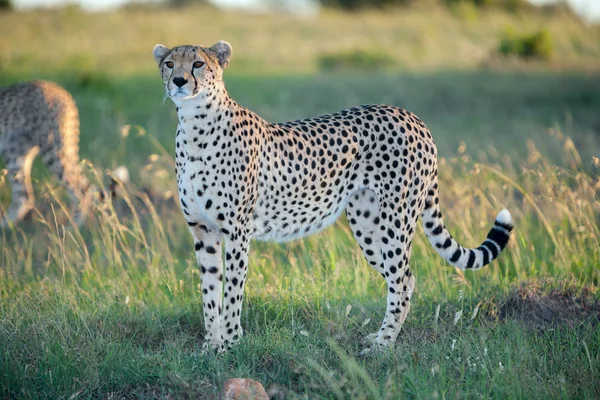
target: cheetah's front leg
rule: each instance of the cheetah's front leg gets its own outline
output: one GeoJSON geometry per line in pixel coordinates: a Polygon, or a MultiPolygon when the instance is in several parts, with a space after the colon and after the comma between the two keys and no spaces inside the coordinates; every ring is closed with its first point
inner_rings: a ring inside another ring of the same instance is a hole
{"type": "Polygon", "coordinates": [[[238,228],[233,236],[226,241],[225,249],[226,256],[226,260],[224,304],[224,315],[221,322],[222,341],[224,349],[228,349],[242,337],[243,331],[240,320],[245,282],[247,276],[248,266],[248,257],[250,237],[248,230],[238,228]]]}
{"type": "Polygon", "coordinates": [[[22,220],[34,206],[34,194],[31,182],[31,171],[33,162],[39,151],[39,146],[34,146],[21,155],[19,151],[5,155],[6,159],[8,173],[8,177],[11,187],[11,203],[5,216],[0,215],[0,228],[8,227],[10,223],[16,223],[22,220]]]}
{"type": "Polygon", "coordinates": [[[194,244],[198,266],[200,270],[202,295],[203,301],[203,311],[206,333],[203,345],[203,350],[214,349],[220,349],[221,345],[221,330],[220,325],[222,309],[222,281],[223,277],[222,268],[222,256],[221,248],[222,234],[218,230],[211,227],[200,222],[188,222],[191,231],[194,238],[194,244]]]}

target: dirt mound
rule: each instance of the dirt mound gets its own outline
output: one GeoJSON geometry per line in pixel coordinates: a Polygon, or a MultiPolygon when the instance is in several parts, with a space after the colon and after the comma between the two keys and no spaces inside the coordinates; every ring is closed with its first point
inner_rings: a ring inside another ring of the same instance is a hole
{"type": "Polygon", "coordinates": [[[531,281],[523,284],[516,290],[509,294],[505,300],[499,304],[498,317],[502,320],[512,319],[520,321],[532,329],[541,329],[561,325],[566,325],[572,327],[582,324],[596,324],[600,322],[600,298],[595,294],[598,290],[595,286],[588,285],[581,287],[549,281],[531,281]]]}

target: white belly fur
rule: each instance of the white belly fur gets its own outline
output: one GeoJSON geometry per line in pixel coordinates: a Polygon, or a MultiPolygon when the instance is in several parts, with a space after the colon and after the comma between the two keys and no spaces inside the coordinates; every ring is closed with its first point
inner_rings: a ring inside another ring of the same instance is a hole
{"type": "MultiPolygon", "coordinates": [[[[265,241],[286,242],[298,239],[318,232],[326,228],[335,222],[345,208],[350,198],[349,194],[339,205],[337,212],[331,214],[325,218],[319,219],[311,224],[297,225],[290,225],[283,228],[276,221],[270,220],[266,221],[262,219],[259,212],[254,221],[254,226],[255,232],[253,236],[255,240],[265,241]],[[265,221],[272,229],[266,232],[265,221]]],[[[327,211],[323,213],[328,214],[327,211]]]]}

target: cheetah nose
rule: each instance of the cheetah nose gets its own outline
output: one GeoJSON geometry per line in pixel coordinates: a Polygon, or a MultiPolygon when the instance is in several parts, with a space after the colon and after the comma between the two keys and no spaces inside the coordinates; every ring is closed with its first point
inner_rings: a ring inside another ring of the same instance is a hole
{"type": "Polygon", "coordinates": [[[188,81],[187,79],[180,77],[175,77],[174,79],[173,77],[173,82],[177,87],[181,87],[187,83],[188,81]]]}

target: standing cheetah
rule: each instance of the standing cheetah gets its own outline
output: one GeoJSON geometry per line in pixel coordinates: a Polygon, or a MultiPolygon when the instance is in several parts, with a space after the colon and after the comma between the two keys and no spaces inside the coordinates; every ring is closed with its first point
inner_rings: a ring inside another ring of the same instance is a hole
{"type": "Polygon", "coordinates": [[[0,89],[0,156],[5,162],[12,191],[11,202],[6,215],[2,217],[1,227],[21,221],[34,205],[34,197],[30,174],[34,158],[40,153],[45,164],[53,174],[65,183],[73,200],[78,201],[82,207],[76,213],[75,221],[79,224],[83,223],[86,213],[84,205],[87,204],[88,180],[83,176],[79,160],[79,118],[76,103],[66,90],[54,83],[43,81],[22,83],[0,89]]]}
{"type": "Polygon", "coordinates": [[[204,320],[206,329],[204,348],[227,349],[241,337],[240,313],[247,272],[250,239],[288,241],[319,231],[335,221],[345,209],[349,224],[369,264],[385,278],[388,286],[386,315],[380,330],[369,337],[374,351],[394,343],[408,312],[416,281],[409,268],[412,241],[418,217],[422,217],[427,237],[442,257],[461,269],[478,269],[494,260],[507,243],[513,226],[510,213],[505,209],[500,212],[486,240],[476,249],[465,249],[453,239],[444,226],[439,206],[436,146],[426,126],[416,115],[394,106],[372,105],[354,107],[335,114],[297,121],[275,124],[267,122],[229,97],[223,81],[223,70],[228,64],[233,50],[228,43],[221,41],[209,48],[187,45],[170,49],[157,44],[153,51],[167,94],[176,105],[179,123],[176,135],[176,173],[181,207],[192,234],[202,282],[204,320]],[[225,269],[222,264],[221,243],[225,241],[225,269]]]}

